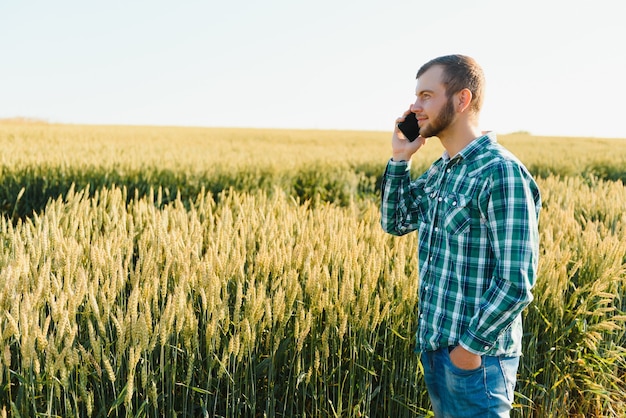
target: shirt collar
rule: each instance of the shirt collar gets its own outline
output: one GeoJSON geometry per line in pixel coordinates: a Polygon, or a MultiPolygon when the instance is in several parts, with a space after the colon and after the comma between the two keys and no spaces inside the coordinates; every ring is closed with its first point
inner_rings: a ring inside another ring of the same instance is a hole
{"type": "Polygon", "coordinates": [[[495,132],[490,131],[473,140],[464,148],[451,159],[447,151],[448,150],[444,150],[442,157],[443,160],[446,164],[453,160],[469,159],[477,152],[484,147],[489,144],[497,143],[497,140],[495,132]]]}

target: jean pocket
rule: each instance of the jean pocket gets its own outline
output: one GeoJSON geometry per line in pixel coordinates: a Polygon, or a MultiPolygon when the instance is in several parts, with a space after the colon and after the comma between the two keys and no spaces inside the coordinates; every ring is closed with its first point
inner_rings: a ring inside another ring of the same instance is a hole
{"type": "Polygon", "coordinates": [[[457,347],[448,347],[448,354],[449,366],[451,373],[460,376],[468,376],[480,371],[484,368],[484,356],[481,356],[481,363],[478,367],[471,369],[465,369],[458,366],[453,363],[451,356],[452,350],[457,347]]]}
{"type": "Polygon", "coordinates": [[[445,369],[445,377],[444,379],[447,391],[453,399],[461,400],[465,401],[469,399],[479,400],[479,404],[484,404],[487,392],[485,385],[485,373],[484,360],[481,360],[481,365],[477,368],[468,370],[457,367],[450,359],[447,363],[445,369]]]}

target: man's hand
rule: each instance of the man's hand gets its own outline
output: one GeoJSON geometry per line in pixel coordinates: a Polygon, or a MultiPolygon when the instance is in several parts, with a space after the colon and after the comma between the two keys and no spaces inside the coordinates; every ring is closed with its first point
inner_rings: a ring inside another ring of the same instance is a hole
{"type": "Polygon", "coordinates": [[[420,136],[412,142],[408,141],[397,126],[399,123],[404,121],[406,116],[412,111],[410,109],[403,114],[403,116],[397,119],[392,139],[392,157],[394,161],[403,161],[401,160],[409,161],[414,153],[422,146],[426,143],[426,138],[420,136]]]}
{"type": "Polygon", "coordinates": [[[450,353],[450,359],[453,365],[460,369],[467,370],[471,370],[479,368],[481,366],[482,362],[481,356],[477,355],[466,350],[466,349],[459,345],[454,348],[450,353]]]}

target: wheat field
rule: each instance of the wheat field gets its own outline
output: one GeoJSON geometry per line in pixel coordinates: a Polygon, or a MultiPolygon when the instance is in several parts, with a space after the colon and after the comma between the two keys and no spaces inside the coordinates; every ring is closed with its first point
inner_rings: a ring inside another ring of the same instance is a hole
{"type": "MultiPolygon", "coordinates": [[[[413,351],[418,282],[416,236],[392,237],[382,232],[379,221],[379,182],[390,152],[390,133],[378,132],[260,130],[158,127],[114,127],[0,123],[1,169],[0,218],[0,416],[93,417],[197,416],[202,417],[397,417],[432,416],[417,356],[413,351]]],[[[625,284],[626,274],[626,141],[595,138],[545,138],[519,134],[499,138],[535,173],[545,204],[540,218],[541,255],[535,299],[525,313],[524,356],[521,361],[513,417],[620,417],[626,415],[625,284]]],[[[415,176],[443,151],[432,139],[413,163],[415,176]]]]}

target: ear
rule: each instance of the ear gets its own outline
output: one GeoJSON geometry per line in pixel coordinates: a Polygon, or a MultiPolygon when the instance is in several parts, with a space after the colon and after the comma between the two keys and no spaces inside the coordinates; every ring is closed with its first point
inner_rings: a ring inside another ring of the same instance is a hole
{"type": "Polygon", "coordinates": [[[461,113],[468,109],[471,102],[473,96],[471,92],[468,88],[464,88],[459,93],[458,91],[455,105],[457,110],[461,113]]]}

